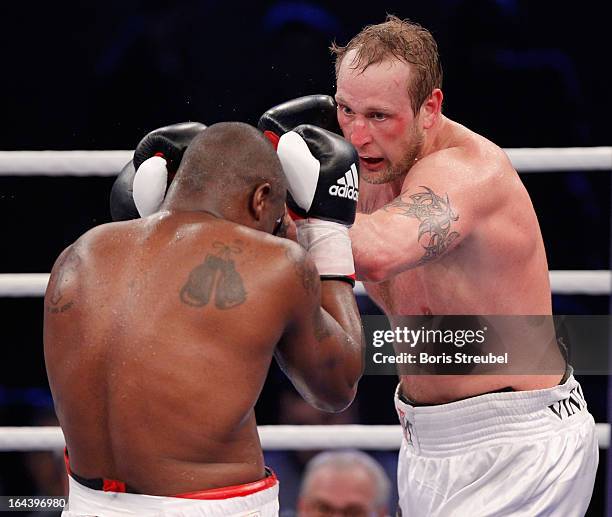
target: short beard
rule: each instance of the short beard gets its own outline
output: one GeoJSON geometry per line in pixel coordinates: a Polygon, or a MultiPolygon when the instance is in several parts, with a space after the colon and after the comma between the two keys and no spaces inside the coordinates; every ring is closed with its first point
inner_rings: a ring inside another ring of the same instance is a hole
{"type": "Polygon", "coordinates": [[[417,160],[422,150],[424,139],[424,135],[417,130],[415,126],[411,131],[410,137],[406,151],[398,163],[392,164],[388,167],[380,171],[371,173],[366,170],[360,169],[360,180],[370,184],[384,184],[392,182],[402,176],[406,175],[417,160]]]}

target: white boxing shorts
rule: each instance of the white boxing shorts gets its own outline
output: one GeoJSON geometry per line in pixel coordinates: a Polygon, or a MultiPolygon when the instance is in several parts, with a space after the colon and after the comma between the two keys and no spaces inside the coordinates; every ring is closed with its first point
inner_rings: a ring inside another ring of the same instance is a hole
{"type": "Polygon", "coordinates": [[[596,474],[599,452],[594,420],[589,412],[579,384],[571,374],[563,384],[544,390],[490,393],[446,404],[426,406],[414,406],[408,403],[396,391],[395,404],[404,433],[398,461],[398,488],[401,512],[404,517],[548,516],[584,516],[590,501],[596,474]]]}
{"type": "Polygon", "coordinates": [[[72,477],[69,477],[69,492],[68,503],[61,517],[109,517],[130,516],[155,517],[160,516],[181,517],[278,517],[279,512],[278,493],[278,480],[272,475],[264,480],[253,483],[220,489],[207,490],[173,497],[154,496],[120,492],[105,491],[89,488],[81,484],[72,477]]]}

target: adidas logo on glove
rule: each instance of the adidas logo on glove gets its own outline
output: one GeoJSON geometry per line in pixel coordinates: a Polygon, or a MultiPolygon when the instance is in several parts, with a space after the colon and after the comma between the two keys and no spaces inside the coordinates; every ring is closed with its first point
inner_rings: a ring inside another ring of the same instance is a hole
{"type": "Polygon", "coordinates": [[[303,124],[279,137],[277,152],[287,181],[289,194],[287,201],[289,208],[300,217],[310,219],[318,219],[335,222],[350,228],[354,221],[359,190],[357,162],[359,158],[356,149],[341,136],[316,126],[303,124]]]}
{"type": "Polygon", "coordinates": [[[348,171],[345,172],[344,176],[337,180],[337,185],[332,185],[329,189],[329,194],[333,196],[351,199],[357,202],[359,193],[358,186],[358,177],[356,165],[353,163],[348,171]]]}

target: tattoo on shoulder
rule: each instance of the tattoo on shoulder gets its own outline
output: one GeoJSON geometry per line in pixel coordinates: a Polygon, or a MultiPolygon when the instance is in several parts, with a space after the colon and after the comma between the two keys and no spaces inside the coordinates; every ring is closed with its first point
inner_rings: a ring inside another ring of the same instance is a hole
{"type": "Polygon", "coordinates": [[[54,276],[47,299],[46,312],[52,314],[64,313],[72,308],[74,304],[73,298],[67,299],[66,294],[66,288],[71,279],[76,272],[81,262],[81,259],[74,247],[70,246],[64,253],[58,262],[55,267],[56,274],[54,276]]]}
{"type": "Polygon", "coordinates": [[[438,195],[426,186],[420,186],[424,190],[410,195],[404,194],[382,208],[386,211],[419,220],[420,224],[417,239],[423,246],[426,252],[416,265],[422,265],[433,260],[442,255],[460,234],[451,230],[451,224],[459,219],[458,214],[453,211],[447,194],[443,197],[438,195]]]}
{"type": "Polygon", "coordinates": [[[241,241],[237,240],[229,245],[219,241],[213,243],[214,252],[207,254],[202,263],[197,266],[191,271],[187,280],[180,291],[180,299],[184,304],[194,307],[202,307],[208,304],[214,294],[214,302],[217,309],[224,310],[234,308],[246,302],[247,295],[242,277],[237,269],[234,261],[230,258],[232,254],[241,254],[244,246],[241,241]]]}
{"type": "Polygon", "coordinates": [[[316,268],[312,262],[306,260],[304,255],[298,253],[291,249],[287,249],[285,253],[292,264],[295,272],[305,290],[311,293],[315,294],[319,292],[319,274],[316,268]]]}

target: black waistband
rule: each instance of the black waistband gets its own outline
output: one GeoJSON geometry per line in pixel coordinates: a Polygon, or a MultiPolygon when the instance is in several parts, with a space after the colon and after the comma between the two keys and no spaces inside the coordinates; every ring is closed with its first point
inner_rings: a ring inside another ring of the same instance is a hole
{"type": "Polygon", "coordinates": [[[103,478],[85,478],[78,475],[73,472],[69,472],[71,477],[80,484],[88,488],[101,491],[105,491],[126,493],[141,494],[141,492],[135,490],[124,482],[103,478]]]}
{"type": "Polygon", "coordinates": [[[510,392],[517,391],[510,387],[506,387],[500,389],[474,395],[453,400],[448,402],[440,403],[424,403],[416,402],[403,395],[400,390],[399,399],[403,402],[408,404],[414,407],[421,407],[436,406],[459,401],[465,400],[483,395],[495,393],[510,392]]]}
{"type": "Polygon", "coordinates": [[[141,494],[140,492],[135,490],[124,482],[116,480],[104,478],[85,478],[73,472],[70,466],[68,450],[65,447],[64,452],[65,464],[68,475],[80,484],[88,488],[101,491],[141,494]]]}
{"type": "MultiPolygon", "coordinates": [[[[422,403],[416,402],[411,400],[400,392],[399,393],[399,399],[403,402],[408,404],[414,407],[422,407],[442,405],[447,403],[422,403]]],[[[477,394],[470,396],[454,400],[449,402],[455,402],[465,400],[483,395],[491,394],[495,393],[512,392],[517,391],[510,387],[505,387],[500,389],[477,394]]],[[[566,368],[564,374],[562,378],[558,384],[561,385],[565,383],[573,373],[573,367],[566,362],[566,368]]]]}
{"type": "MultiPolygon", "coordinates": [[[[104,478],[85,478],[74,473],[70,467],[69,458],[67,448],[65,448],[64,453],[67,472],[72,478],[80,484],[90,489],[108,492],[114,492],[138,494],[144,495],[128,485],[124,482],[116,480],[104,478]]],[[[265,466],[265,477],[267,478],[274,475],[271,469],[265,466]]]]}

